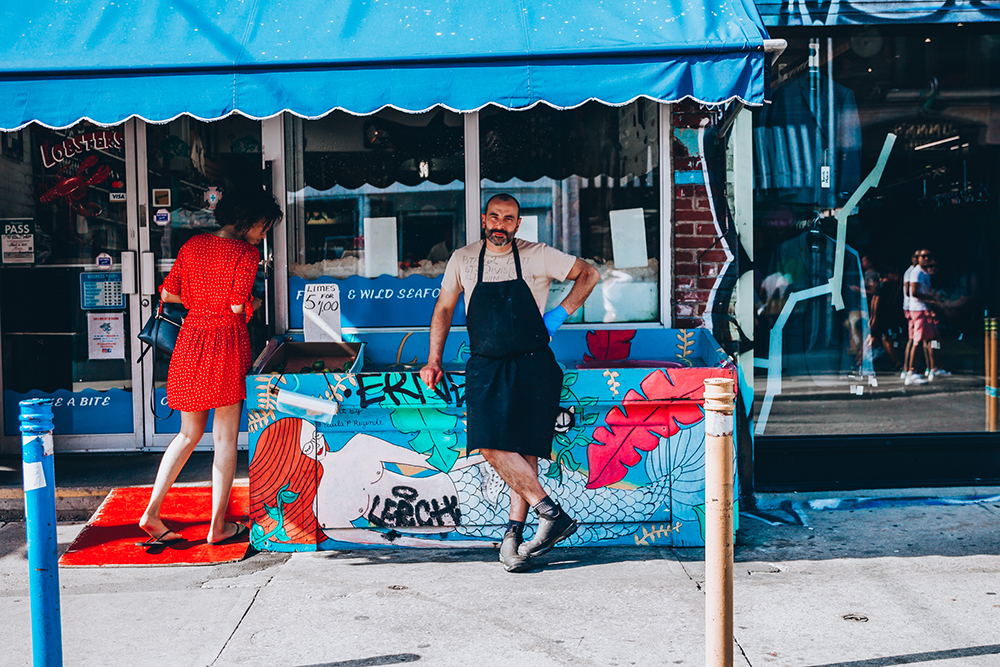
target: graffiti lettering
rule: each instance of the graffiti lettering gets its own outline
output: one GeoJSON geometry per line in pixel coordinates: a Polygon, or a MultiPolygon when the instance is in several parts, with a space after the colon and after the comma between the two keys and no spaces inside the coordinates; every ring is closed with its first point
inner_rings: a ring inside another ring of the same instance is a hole
{"type": "Polygon", "coordinates": [[[358,376],[359,385],[358,390],[361,408],[366,408],[370,405],[379,403],[384,397],[382,391],[384,384],[380,375],[367,376],[362,374],[358,376]]]}
{"type": "MultiPolygon", "coordinates": [[[[379,403],[388,397],[396,406],[403,405],[426,404],[425,388],[417,373],[391,373],[383,375],[367,376],[362,374],[358,376],[358,390],[361,408],[366,408],[371,405],[379,403]]],[[[432,392],[447,404],[461,407],[464,403],[464,381],[464,375],[446,373],[444,381],[439,383],[432,392]]]]}
{"type": "Polygon", "coordinates": [[[400,395],[419,400],[421,404],[426,404],[418,377],[417,375],[409,374],[388,374],[384,390],[386,396],[397,405],[401,404],[399,397],[400,395]],[[409,390],[406,386],[409,382],[414,388],[409,390]],[[393,382],[394,378],[399,381],[393,382]]]}
{"type": "Polygon", "coordinates": [[[446,403],[450,404],[454,403],[455,407],[461,408],[464,404],[464,374],[454,374],[446,372],[443,381],[439,383],[433,390],[435,395],[446,403]],[[457,380],[462,380],[462,384],[457,383],[457,380]]]}
{"type": "Polygon", "coordinates": [[[375,496],[367,518],[374,525],[381,527],[437,527],[461,525],[461,510],[458,504],[457,496],[444,496],[440,502],[435,498],[429,501],[418,498],[418,490],[407,486],[396,486],[391,490],[395,499],[387,498],[383,502],[379,495],[375,496]],[[381,502],[381,512],[377,511],[381,502]]]}

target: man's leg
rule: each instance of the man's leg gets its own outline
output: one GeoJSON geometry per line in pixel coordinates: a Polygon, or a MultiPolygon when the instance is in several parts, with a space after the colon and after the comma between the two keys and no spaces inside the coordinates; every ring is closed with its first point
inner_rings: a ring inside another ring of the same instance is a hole
{"type": "Polygon", "coordinates": [[[933,379],[933,371],[937,369],[934,346],[932,340],[926,340],[923,347],[926,363],[927,371],[929,379],[933,379]]]}
{"type": "Polygon", "coordinates": [[[905,348],[903,360],[903,372],[907,374],[911,373],[913,369],[912,363],[913,359],[914,337],[914,326],[911,317],[910,312],[906,310],[905,314],[907,325],[907,342],[905,348]]]}
{"type": "MultiPolygon", "coordinates": [[[[511,489],[512,493],[516,493],[522,499],[532,506],[536,505],[546,497],[544,490],[538,480],[537,471],[537,458],[533,463],[529,462],[528,458],[518,453],[489,449],[480,449],[482,454],[511,489]]],[[[512,496],[511,512],[513,519],[514,505],[512,496]]],[[[525,518],[528,510],[524,508],[525,518]]]]}
{"type": "MultiPolygon", "coordinates": [[[[519,522],[523,525],[527,517],[529,506],[529,502],[511,487],[510,490],[510,509],[509,520],[512,522],[519,522]]],[[[537,457],[529,456],[522,456],[525,460],[534,471],[535,478],[537,482],[537,457]]]]}
{"type": "MultiPolygon", "coordinates": [[[[512,492],[511,515],[513,521],[515,510],[522,512],[525,518],[527,514],[526,508],[520,508],[514,498],[515,493],[524,501],[535,509],[539,517],[539,525],[533,540],[522,545],[518,550],[519,556],[531,556],[540,555],[549,551],[559,541],[572,535],[577,529],[577,523],[547,495],[538,480],[537,471],[537,458],[524,456],[518,453],[487,449],[480,449],[481,453],[510,487],[512,492]]],[[[504,554],[501,548],[501,561],[504,554]]]]}
{"type": "MultiPolygon", "coordinates": [[[[523,532],[530,504],[508,483],[510,487],[510,503],[509,522],[502,541],[499,554],[500,561],[508,572],[522,572],[530,569],[531,565],[527,557],[519,555],[518,550],[523,540],[523,532]]],[[[534,471],[534,476],[537,482],[537,457],[527,456],[521,456],[534,471]]],[[[491,449],[491,453],[502,454],[505,452],[496,452],[491,449]]],[[[497,469],[496,463],[493,468],[497,469]]],[[[515,463],[519,469],[520,465],[515,463]]]]}

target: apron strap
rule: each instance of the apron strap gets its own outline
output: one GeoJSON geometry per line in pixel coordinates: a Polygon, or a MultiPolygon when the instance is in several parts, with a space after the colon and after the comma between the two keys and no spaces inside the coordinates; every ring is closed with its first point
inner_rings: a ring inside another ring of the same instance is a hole
{"type": "Polygon", "coordinates": [[[482,277],[484,265],[484,261],[486,249],[486,240],[484,240],[482,248],[479,257],[478,264],[477,285],[482,283],[482,277]]]}
{"type": "MultiPolygon", "coordinates": [[[[512,247],[517,279],[519,280],[523,280],[522,272],[518,249],[517,248],[516,239],[512,239],[512,247]]],[[[482,278],[487,241],[484,239],[479,257],[478,266],[477,285],[482,282],[482,278]]]]}
{"type": "Polygon", "coordinates": [[[518,249],[517,248],[516,238],[512,240],[512,245],[513,255],[515,264],[517,279],[519,280],[523,280],[521,266],[518,249]]]}

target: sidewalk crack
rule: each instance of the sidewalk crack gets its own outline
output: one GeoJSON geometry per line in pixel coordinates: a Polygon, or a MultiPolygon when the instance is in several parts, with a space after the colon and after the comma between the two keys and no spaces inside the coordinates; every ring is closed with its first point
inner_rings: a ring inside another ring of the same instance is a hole
{"type": "Polygon", "coordinates": [[[735,637],[735,632],[734,634],[734,642],[739,650],[740,653],[743,657],[746,663],[749,667],[753,666],[739,641],[735,637]]]}
{"type": "Polygon", "coordinates": [[[684,562],[679,556],[675,548],[669,546],[669,550],[678,564],[679,564],[682,570],[695,585],[698,591],[702,591],[702,586],[692,575],[690,571],[685,567],[684,562]]]}
{"type": "Polygon", "coordinates": [[[208,667],[212,667],[219,659],[232,640],[235,634],[247,616],[261,590],[268,585],[273,578],[273,576],[255,590],[250,601],[245,607],[239,619],[233,626],[232,630],[219,649],[214,657],[209,662],[205,663],[208,667]]]}

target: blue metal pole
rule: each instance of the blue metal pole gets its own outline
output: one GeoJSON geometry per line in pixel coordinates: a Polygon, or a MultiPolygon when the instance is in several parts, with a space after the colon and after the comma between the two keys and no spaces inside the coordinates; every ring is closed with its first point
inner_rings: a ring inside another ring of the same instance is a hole
{"type": "Polygon", "coordinates": [[[59,667],[63,664],[62,655],[60,598],[58,572],[58,545],[56,531],[55,488],[53,454],[53,422],[52,399],[31,399],[20,402],[20,418],[22,437],[22,452],[30,594],[33,662],[34,667],[59,667]]]}

